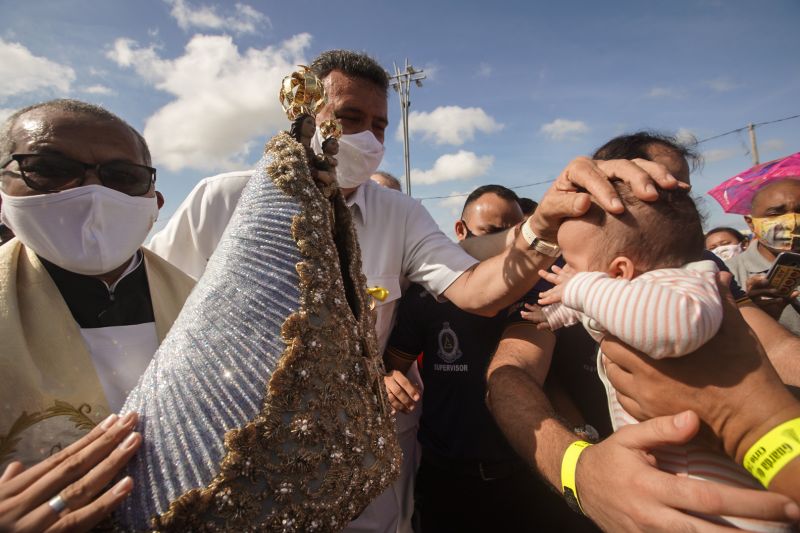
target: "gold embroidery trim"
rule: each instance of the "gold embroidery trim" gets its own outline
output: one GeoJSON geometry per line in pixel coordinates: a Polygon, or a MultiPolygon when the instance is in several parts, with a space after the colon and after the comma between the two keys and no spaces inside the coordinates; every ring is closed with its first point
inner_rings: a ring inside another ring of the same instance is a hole
{"type": "MultiPolygon", "coordinates": [[[[60,400],[55,400],[53,405],[39,412],[28,413],[24,411],[13,423],[6,434],[0,436],[0,464],[4,464],[8,460],[10,460],[15,452],[24,431],[37,424],[49,419],[57,417],[67,417],[74,425],[76,429],[89,431],[98,424],[88,416],[92,411],[91,405],[85,403],[76,408],[68,402],[60,400]]],[[[53,443],[55,447],[58,443],[53,443]]]]}
{"type": "Polygon", "coordinates": [[[354,518],[398,476],[402,456],[396,441],[394,419],[386,405],[382,362],[378,353],[373,314],[369,310],[366,280],[361,271],[360,250],[348,209],[339,191],[328,202],[311,180],[303,147],[283,132],[272,139],[264,151],[273,158],[266,169],[276,186],[301,204],[301,212],[293,219],[292,234],[303,259],[296,267],[300,280],[300,309],[285,320],[281,331],[286,347],[270,380],[261,413],[240,429],[229,431],[225,437],[226,453],[218,474],[207,487],[189,491],[172,502],[168,510],[153,520],[153,528],[160,531],[338,531],[354,518]],[[356,317],[347,303],[335,244],[329,236],[337,234],[350,262],[345,267],[355,288],[356,317]],[[331,227],[330,206],[335,212],[335,227],[331,227]]]}

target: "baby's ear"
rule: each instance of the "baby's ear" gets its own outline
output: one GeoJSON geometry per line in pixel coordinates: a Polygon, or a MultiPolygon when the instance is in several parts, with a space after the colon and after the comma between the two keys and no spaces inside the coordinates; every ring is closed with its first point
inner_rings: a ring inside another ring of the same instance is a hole
{"type": "Polygon", "coordinates": [[[623,256],[619,256],[610,263],[607,274],[614,278],[620,278],[630,280],[635,276],[635,266],[632,260],[623,256]]]}

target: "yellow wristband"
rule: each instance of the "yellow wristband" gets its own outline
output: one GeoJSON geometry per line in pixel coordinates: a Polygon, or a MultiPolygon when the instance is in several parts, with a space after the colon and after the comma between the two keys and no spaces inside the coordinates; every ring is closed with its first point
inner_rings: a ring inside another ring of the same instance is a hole
{"type": "Polygon", "coordinates": [[[562,491],[569,506],[574,510],[578,512],[583,513],[578,496],[575,478],[577,463],[581,454],[591,443],[582,440],[573,442],[569,445],[564,454],[561,467],[561,475],[562,491]]]}
{"type": "MultiPolygon", "coordinates": [[[[755,444],[751,446],[744,456],[743,465],[754,477],[767,488],[775,475],[792,460],[800,456],[800,418],[795,418],[779,425],[760,438],[755,444]]],[[[562,480],[563,478],[563,466],[562,468],[562,480]]]]}

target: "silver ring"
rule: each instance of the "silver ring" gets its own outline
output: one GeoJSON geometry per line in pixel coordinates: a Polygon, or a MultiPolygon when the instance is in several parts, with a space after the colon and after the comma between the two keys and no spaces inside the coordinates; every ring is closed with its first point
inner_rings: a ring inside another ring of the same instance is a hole
{"type": "Polygon", "coordinates": [[[48,504],[50,507],[57,515],[67,508],[67,503],[59,493],[58,495],[49,500],[48,504]]]}

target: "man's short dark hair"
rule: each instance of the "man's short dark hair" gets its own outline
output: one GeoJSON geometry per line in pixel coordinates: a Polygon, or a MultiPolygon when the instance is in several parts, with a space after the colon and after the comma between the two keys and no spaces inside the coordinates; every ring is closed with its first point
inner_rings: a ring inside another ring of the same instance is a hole
{"type": "Polygon", "coordinates": [[[620,215],[609,214],[595,203],[583,218],[604,229],[604,237],[599,249],[603,250],[603,257],[596,258],[594,267],[601,269],[617,256],[629,257],[642,272],[663,268],[679,268],[687,263],[701,260],[705,245],[705,239],[702,229],[702,217],[688,191],[682,189],[666,190],[657,187],[659,198],[655,201],[642,201],[634,195],[629,185],[621,181],[611,181],[625,207],[625,212],[620,215]]]}
{"type": "Polygon", "coordinates": [[[334,70],[338,70],[350,77],[362,78],[373,83],[385,93],[388,91],[389,81],[388,74],[375,59],[366,54],[348,50],[328,50],[320,54],[311,64],[311,69],[319,79],[324,79],[334,70]]]}
{"type": "Polygon", "coordinates": [[[681,141],[675,136],[660,132],[643,130],[638,132],[618,136],[610,140],[595,151],[592,157],[599,160],[624,159],[651,159],[646,149],[655,144],[663,146],[681,155],[687,162],[692,170],[699,168],[702,163],[702,157],[697,150],[697,143],[696,139],[686,142],[681,141]]]}
{"type": "Polygon", "coordinates": [[[16,111],[7,118],[0,129],[0,162],[5,160],[15,151],[15,145],[11,135],[14,126],[19,118],[29,112],[40,109],[48,109],[88,116],[101,121],[115,122],[129,128],[141,145],[145,165],[151,165],[151,157],[149,149],[145,140],[141,134],[120,117],[100,106],[73,99],[54,99],[25,107],[16,111]]]}
{"type": "Polygon", "coordinates": [[[710,236],[717,233],[728,233],[732,235],[736,238],[739,243],[746,241],[746,237],[738,230],[734,228],[730,227],[721,226],[710,229],[705,235],[706,240],[710,236]]]}
{"type": "Polygon", "coordinates": [[[484,185],[477,188],[469,194],[464,204],[462,211],[462,217],[468,206],[487,193],[493,193],[505,200],[511,202],[519,202],[519,196],[511,190],[503,186],[495,184],[490,184],[488,185],[484,185]]]}
{"type": "Polygon", "coordinates": [[[518,203],[524,215],[528,216],[532,215],[538,206],[538,202],[526,197],[521,197],[518,199],[518,203]]]}

